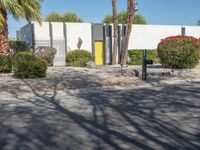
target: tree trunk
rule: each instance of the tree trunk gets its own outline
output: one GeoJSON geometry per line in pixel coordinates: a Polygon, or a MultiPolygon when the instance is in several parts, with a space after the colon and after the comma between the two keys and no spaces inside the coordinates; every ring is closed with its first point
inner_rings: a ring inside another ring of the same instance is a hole
{"type": "Polygon", "coordinates": [[[0,24],[0,54],[9,55],[10,53],[9,46],[8,35],[8,31],[7,16],[7,12],[5,10],[1,9],[0,8],[0,13],[2,13],[5,19],[5,21],[2,25],[2,27],[0,24]]]}
{"type": "Polygon", "coordinates": [[[118,46],[118,29],[117,25],[118,21],[117,17],[117,13],[116,0],[112,0],[112,4],[113,14],[113,20],[114,32],[114,36],[112,37],[114,37],[113,52],[112,58],[112,62],[113,66],[115,64],[117,64],[117,52],[118,48],[117,50],[118,46]]]}
{"type": "Polygon", "coordinates": [[[122,65],[126,65],[127,59],[127,55],[129,42],[130,36],[132,29],[132,25],[134,17],[135,11],[135,5],[134,0],[127,0],[128,4],[126,5],[128,5],[127,16],[127,24],[126,29],[125,42],[122,53],[122,58],[121,63],[122,65]]]}

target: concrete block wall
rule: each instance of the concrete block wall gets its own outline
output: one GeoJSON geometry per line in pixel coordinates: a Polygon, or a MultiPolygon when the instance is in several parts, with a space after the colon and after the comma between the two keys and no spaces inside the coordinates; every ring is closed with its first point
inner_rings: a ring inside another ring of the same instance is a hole
{"type": "Polygon", "coordinates": [[[161,40],[162,39],[167,38],[165,37],[172,36],[181,35],[181,26],[160,25],[159,25],[133,25],[133,26],[130,38],[129,49],[156,49],[158,45],[158,44],[161,40]]]}
{"type": "Polygon", "coordinates": [[[77,49],[78,38],[81,38],[83,42],[81,48],[82,49],[86,50],[90,52],[92,52],[92,24],[90,23],[65,23],[66,27],[67,35],[66,33],[67,37],[67,51],[69,51],[77,49]]]}
{"type": "MultiPolygon", "coordinates": [[[[67,51],[71,51],[77,49],[78,38],[81,38],[83,41],[81,49],[87,50],[95,53],[94,48],[94,42],[98,34],[104,36],[103,38],[105,46],[105,61],[107,64],[110,63],[112,52],[112,44],[113,32],[111,31],[112,34],[110,35],[106,32],[110,32],[109,26],[112,28],[112,25],[105,25],[101,25],[103,30],[101,29],[102,35],[97,27],[101,24],[81,23],[61,23],[53,22],[51,23],[47,22],[43,22],[41,25],[35,22],[31,25],[29,24],[21,28],[20,32],[21,40],[26,42],[30,44],[34,44],[35,48],[39,46],[51,46],[57,49],[57,53],[54,61],[54,65],[65,65],[66,53],[67,51]],[[33,25],[33,31],[34,35],[33,36],[31,30],[33,25]]],[[[200,26],[192,26],[170,25],[134,25],[131,33],[129,45],[128,49],[156,49],[159,42],[163,39],[169,36],[174,36],[182,34],[182,28],[185,28],[185,35],[192,36],[196,38],[200,38],[200,26]]],[[[120,42],[119,49],[119,55],[123,46],[124,30],[124,25],[119,25],[120,33],[119,44],[120,42]]]]}

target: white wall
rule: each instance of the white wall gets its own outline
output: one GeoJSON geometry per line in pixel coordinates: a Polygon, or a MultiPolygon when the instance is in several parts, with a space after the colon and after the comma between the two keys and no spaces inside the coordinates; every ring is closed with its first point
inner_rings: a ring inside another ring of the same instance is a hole
{"type": "Polygon", "coordinates": [[[195,37],[196,38],[200,38],[200,27],[198,26],[184,26],[186,29],[186,35],[195,37]]]}
{"type": "Polygon", "coordinates": [[[82,49],[87,50],[91,52],[92,52],[92,30],[91,23],[66,23],[67,37],[67,49],[68,51],[77,49],[78,38],[80,37],[83,41],[81,48],[82,49]]]}
{"type": "Polygon", "coordinates": [[[47,22],[42,22],[41,26],[39,23],[35,22],[34,23],[34,30],[35,38],[34,36],[35,40],[35,48],[37,48],[39,46],[50,46],[50,38],[49,23],[47,22]]]}
{"type": "Polygon", "coordinates": [[[156,49],[158,45],[159,41],[160,42],[162,38],[163,39],[169,36],[181,35],[181,26],[160,25],[133,25],[133,26],[130,38],[129,49],[156,49]]]}
{"type": "Polygon", "coordinates": [[[26,25],[20,29],[20,33],[18,33],[19,37],[20,35],[19,40],[24,41],[28,44],[32,45],[33,44],[32,35],[32,29],[30,24],[28,24],[26,25]]]}
{"type": "Polygon", "coordinates": [[[65,64],[65,59],[66,55],[65,54],[65,44],[64,31],[64,27],[63,23],[52,22],[51,24],[52,26],[52,32],[53,42],[53,46],[57,51],[57,52],[54,59],[54,66],[66,65],[65,64]]]}

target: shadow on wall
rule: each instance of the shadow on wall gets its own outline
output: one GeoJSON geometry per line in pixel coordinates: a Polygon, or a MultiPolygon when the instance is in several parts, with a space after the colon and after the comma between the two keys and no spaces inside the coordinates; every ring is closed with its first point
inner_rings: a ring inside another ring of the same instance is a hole
{"type": "Polygon", "coordinates": [[[200,83],[193,84],[192,90],[186,86],[168,87],[161,87],[154,89],[149,89],[145,88],[132,90],[94,91],[81,91],[77,93],[58,93],[57,88],[58,82],[54,84],[54,89],[53,93],[42,93],[36,92],[31,84],[26,80],[23,82],[32,89],[33,95],[21,95],[18,93],[12,93],[15,97],[16,101],[13,101],[13,105],[17,103],[21,106],[10,107],[6,104],[1,103],[0,114],[0,129],[1,133],[0,140],[0,149],[72,149],[94,149],[98,150],[103,149],[117,149],[122,150],[143,149],[152,150],[157,149],[162,150],[200,150],[199,139],[200,141],[199,114],[200,106],[199,102],[200,90],[197,85],[200,83]]]}

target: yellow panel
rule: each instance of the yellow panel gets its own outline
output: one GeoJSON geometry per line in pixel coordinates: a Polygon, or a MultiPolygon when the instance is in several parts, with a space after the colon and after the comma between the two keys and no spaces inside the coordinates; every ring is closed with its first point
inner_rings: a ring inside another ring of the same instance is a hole
{"type": "Polygon", "coordinates": [[[103,65],[103,41],[96,41],[95,44],[95,60],[97,65],[103,65]]]}

